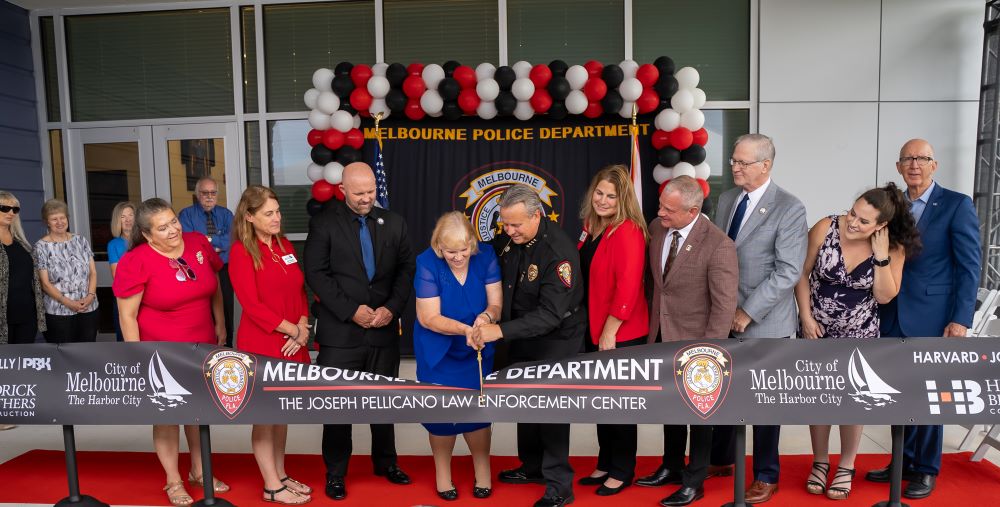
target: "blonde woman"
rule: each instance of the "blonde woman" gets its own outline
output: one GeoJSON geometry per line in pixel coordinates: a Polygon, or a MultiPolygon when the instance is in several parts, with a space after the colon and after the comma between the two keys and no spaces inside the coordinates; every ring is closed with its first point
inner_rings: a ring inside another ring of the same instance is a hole
{"type": "MultiPolygon", "coordinates": [[[[121,257],[127,252],[132,229],[134,224],[135,206],[132,202],[125,201],[117,204],[113,210],[111,222],[111,232],[114,237],[107,245],[108,258],[109,266],[113,281],[121,257]]],[[[119,319],[117,304],[114,304],[113,311],[117,341],[123,341],[119,319]]]]}
{"type": "Polygon", "coordinates": [[[46,330],[46,324],[41,287],[32,248],[25,236],[19,217],[20,203],[14,195],[5,191],[0,191],[0,317],[0,343],[21,344],[34,343],[37,333],[46,330]]]}

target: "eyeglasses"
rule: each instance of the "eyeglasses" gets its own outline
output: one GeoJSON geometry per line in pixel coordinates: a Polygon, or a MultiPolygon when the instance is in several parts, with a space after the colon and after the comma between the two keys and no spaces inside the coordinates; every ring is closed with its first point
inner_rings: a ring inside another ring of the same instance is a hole
{"type": "Polygon", "coordinates": [[[754,164],[765,161],[761,160],[749,162],[737,160],[730,158],[729,162],[732,167],[737,168],[744,169],[754,164]]]}
{"type": "Polygon", "coordinates": [[[934,160],[932,157],[922,156],[915,157],[901,157],[898,162],[902,165],[908,165],[912,162],[916,162],[918,167],[924,167],[930,162],[934,160]]]}
{"type": "Polygon", "coordinates": [[[175,276],[178,281],[183,282],[187,280],[195,281],[196,277],[195,273],[188,263],[181,256],[176,259],[169,259],[169,265],[171,269],[176,269],[177,271],[175,276]]]}
{"type": "Polygon", "coordinates": [[[205,196],[216,196],[218,193],[218,191],[199,191],[199,194],[205,196]]]}
{"type": "Polygon", "coordinates": [[[13,212],[15,215],[19,213],[20,209],[20,207],[18,206],[0,205],[0,213],[4,213],[13,212]]]}

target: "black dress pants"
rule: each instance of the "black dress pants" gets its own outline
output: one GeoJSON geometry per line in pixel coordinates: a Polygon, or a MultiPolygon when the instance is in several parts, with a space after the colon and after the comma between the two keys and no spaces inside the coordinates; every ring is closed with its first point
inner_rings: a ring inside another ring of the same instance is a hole
{"type": "Polygon", "coordinates": [[[46,343],[66,343],[95,342],[99,323],[99,312],[95,310],[87,313],[78,313],[71,315],[55,315],[46,313],[46,324],[47,330],[43,333],[46,343]]]}
{"type": "MultiPolygon", "coordinates": [[[[317,361],[319,365],[372,373],[395,377],[398,376],[400,358],[398,344],[384,347],[376,347],[365,345],[349,348],[340,348],[321,345],[317,361]]],[[[325,424],[323,428],[322,449],[323,458],[326,466],[328,479],[345,477],[348,471],[348,464],[353,450],[352,433],[352,424],[325,424]]],[[[390,424],[370,424],[372,447],[371,454],[374,470],[381,471],[397,463],[397,457],[394,436],[394,426],[390,424]]]]}
{"type": "MultiPolygon", "coordinates": [[[[630,484],[635,474],[637,447],[637,426],[625,424],[597,424],[597,438],[599,446],[599,450],[596,469],[608,472],[610,477],[630,484]]],[[[617,343],[615,348],[621,348],[639,345],[646,343],[646,336],[617,343]]],[[[588,352],[594,352],[599,348],[588,340],[586,343],[588,352]]]]}
{"type": "Polygon", "coordinates": [[[688,428],[683,425],[664,425],[664,445],[663,466],[672,471],[682,471],[683,485],[686,487],[697,488],[702,485],[707,476],[707,470],[712,449],[712,441],[713,427],[706,425],[690,425],[690,454],[687,466],[684,465],[685,449],[688,438],[688,428]]]}
{"type": "Polygon", "coordinates": [[[234,325],[234,291],[228,271],[228,264],[225,264],[218,273],[223,302],[223,309],[227,335],[226,340],[226,346],[231,348],[233,347],[234,325]]]}
{"type": "Polygon", "coordinates": [[[38,332],[37,323],[33,314],[31,319],[26,322],[8,322],[8,343],[13,345],[20,344],[34,344],[38,332]]]}

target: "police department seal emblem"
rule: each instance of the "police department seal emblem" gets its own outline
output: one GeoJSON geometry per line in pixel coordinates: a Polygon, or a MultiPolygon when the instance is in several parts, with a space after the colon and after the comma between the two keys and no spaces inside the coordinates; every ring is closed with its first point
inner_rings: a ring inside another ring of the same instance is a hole
{"type": "Polygon", "coordinates": [[[702,419],[708,419],[721,405],[729,389],[731,381],[731,359],[727,351],[714,345],[704,344],[695,344],[679,350],[674,359],[676,385],[685,402],[692,411],[702,419]]]}
{"type": "Polygon", "coordinates": [[[504,191],[513,184],[524,184],[533,188],[538,194],[544,209],[542,214],[549,215],[553,212],[557,215],[563,215],[562,186],[552,175],[540,168],[526,163],[509,161],[492,163],[475,169],[457,183],[453,195],[453,208],[459,210],[464,210],[478,234],[481,241],[488,241],[503,231],[499,211],[499,201],[504,191]]]}
{"type": "Polygon", "coordinates": [[[230,419],[234,419],[246,406],[252,391],[256,360],[248,354],[230,350],[214,352],[207,358],[203,368],[209,389],[218,408],[230,419]]]}

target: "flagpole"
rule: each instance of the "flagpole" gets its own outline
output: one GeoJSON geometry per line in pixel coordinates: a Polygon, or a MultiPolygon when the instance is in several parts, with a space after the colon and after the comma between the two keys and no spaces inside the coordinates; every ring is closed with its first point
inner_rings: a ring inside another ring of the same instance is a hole
{"type": "Polygon", "coordinates": [[[376,140],[379,146],[380,150],[382,149],[382,141],[380,129],[379,124],[383,117],[383,112],[377,112],[373,117],[375,121],[374,126],[375,130],[376,140]]]}
{"type": "MultiPolygon", "coordinates": [[[[638,134],[637,117],[638,112],[637,105],[633,102],[631,116],[630,136],[634,136],[638,134]]],[[[630,160],[635,160],[635,152],[637,147],[635,143],[630,143],[630,160]]]]}

